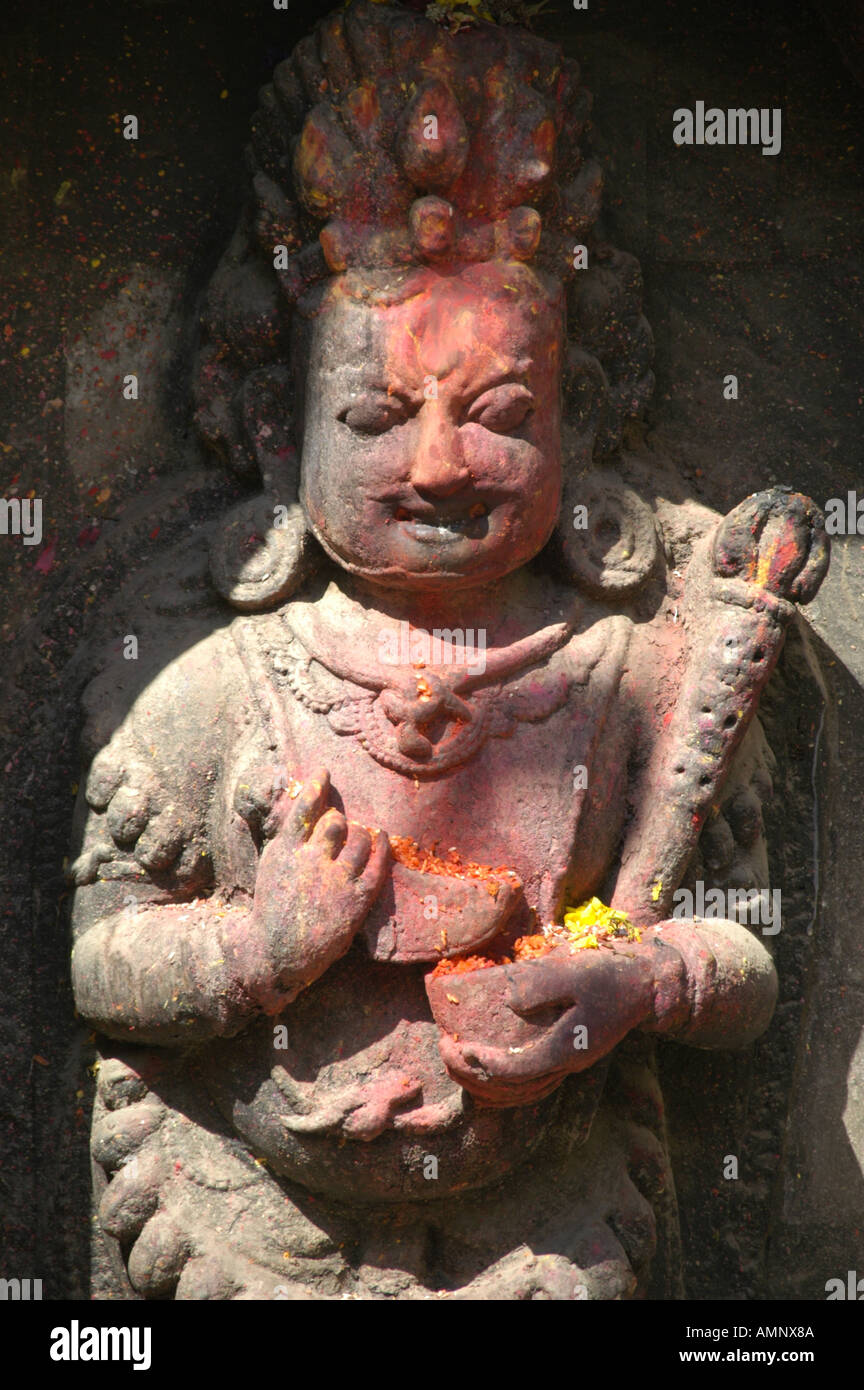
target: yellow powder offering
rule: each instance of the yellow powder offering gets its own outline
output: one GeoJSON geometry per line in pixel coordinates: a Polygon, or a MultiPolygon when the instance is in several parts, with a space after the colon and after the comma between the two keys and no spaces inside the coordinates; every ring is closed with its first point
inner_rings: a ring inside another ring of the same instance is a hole
{"type": "Polygon", "coordinates": [[[607,907],[595,896],[577,907],[564,911],[564,927],[570,939],[571,950],[599,948],[600,941],[612,937],[621,938],[637,942],[641,940],[641,931],[631,923],[626,914],[607,907]]]}

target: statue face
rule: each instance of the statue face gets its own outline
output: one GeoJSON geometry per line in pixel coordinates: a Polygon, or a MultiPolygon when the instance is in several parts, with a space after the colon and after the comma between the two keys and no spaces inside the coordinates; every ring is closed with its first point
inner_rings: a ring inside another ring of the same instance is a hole
{"type": "Polygon", "coordinates": [[[550,297],[533,273],[516,263],[467,267],[457,273],[419,272],[402,288],[401,301],[384,306],[359,302],[336,281],[312,325],[306,366],[302,498],[313,531],[329,554],[346,569],[385,585],[424,589],[458,588],[494,580],[524,564],[542,548],[554,528],[560,500],[561,470],[559,379],[564,320],[559,300],[550,297]]]}

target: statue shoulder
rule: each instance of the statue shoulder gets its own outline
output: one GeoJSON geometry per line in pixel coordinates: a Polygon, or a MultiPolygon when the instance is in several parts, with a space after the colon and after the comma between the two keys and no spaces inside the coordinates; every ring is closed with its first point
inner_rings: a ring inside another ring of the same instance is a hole
{"type": "Polygon", "coordinates": [[[122,732],[136,736],[150,746],[156,756],[165,753],[186,731],[196,743],[213,731],[213,721],[224,715],[243,688],[243,671],[228,624],[210,629],[191,624],[185,626],[173,625],[169,635],[137,645],[131,660],[120,645],[108,653],[100,671],[90,682],[83,695],[85,718],[82,740],[85,756],[93,757],[122,732]]]}
{"type": "Polygon", "coordinates": [[[171,895],[204,887],[210,860],[209,820],[224,769],[237,743],[237,730],[251,718],[248,682],[228,625],[207,632],[172,629],[173,656],[162,642],[158,651],[139,651],[137,661],[124,661],[122,653],[113,653],[85,693],[84,762],[90,764],[79,793],[78,819],[81,850],[72,867],[72,880],[79,885],[103,878],[162,882],[171,895]]]}

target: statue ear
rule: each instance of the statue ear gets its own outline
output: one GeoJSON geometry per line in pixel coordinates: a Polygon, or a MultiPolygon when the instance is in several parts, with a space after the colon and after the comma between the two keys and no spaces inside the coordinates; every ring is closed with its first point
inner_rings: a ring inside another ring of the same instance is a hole
{"type": "Polygon", "coordinates": [[[289,597],[314,570],[321,556],[299,503],[299,457],[291,431],[292,377],[285,364],[272,364],[250,373],[242,387],[242,417],[245,436],[263,477],[265,492],[236,505],[225,517],[210,546],[211,577],[218,593],[236,608],[249,612],[270,609],[289,597]]]}
{"type": "Polygon", "coordinates": [[[273,607],[288,598],[315,569],[321,557],[318,546],[307,526],[302,508],[296,500],[274,501],[273,494],[261,494],[234,507],[224,519],[210,546],[211,577],[217,592],[234,607],[243,611],[262,611],[273,607]]]}
{"type": "Polygon", "coordinates": [[[652,511],[633,490],[625,485],[615,473],[607,470],[597,470],[566,479],[563,493],[561,513],[556,535],[559,557],[570,578],[578,588],[599,599],[628,597],[642,587],[654,569],[660,552],[658,532],[652,511]]]}

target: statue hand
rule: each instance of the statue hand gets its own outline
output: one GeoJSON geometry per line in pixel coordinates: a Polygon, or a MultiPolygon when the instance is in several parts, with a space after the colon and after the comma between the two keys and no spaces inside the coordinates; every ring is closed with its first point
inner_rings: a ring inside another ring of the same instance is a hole
{"type": "Polygon", "coordinates": [[[629,942],[620,947],[572,952],[565,947],[552,950],[547,956],[459,975],[427,976],[427,991],[434,1015],[443,1032],[438,1044],[449,1072],[464,1088],[488,1104],[506,1106],[531,1103],[556,1087],[567,1073],[585,1070],[605,1055],[633,1029],[652,1019],[654,972],[650,953],[629,942]]]}
{"type": "Polygon", "coordinates": [[[278,1011],[346,952],[381,889],[391,861],[388,836],[350,821],[335,808],[326,809],[330,786],[329,773],[321,769],[294,798],[284,791],[274,807],[264,831],[271,836],[260,857],[251,922],[265,934],[270,978],[259,983],[259,1000],[267,1011],[278,1011]]]}
{"type": "Polygon", "coordinates": [[[432,1012],[442,1032],[438,1045],[449,1072],[463,1087],[489,1105],[510,1106],[532,1103],[554,1089],[568,1073],[584,1071],[604,1056],[633,1029],[640,1028],[706,1048],[746,1046],[767,1029],[777,996],[777,977],[765,946],[741,924],[718,919],[701,922],[673,919],[647,930],[641,942],[608,941],[598,950],[553,949],[545,956],[463,974],[430,974],[425,982],[432,1012]]]}

